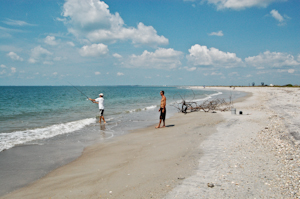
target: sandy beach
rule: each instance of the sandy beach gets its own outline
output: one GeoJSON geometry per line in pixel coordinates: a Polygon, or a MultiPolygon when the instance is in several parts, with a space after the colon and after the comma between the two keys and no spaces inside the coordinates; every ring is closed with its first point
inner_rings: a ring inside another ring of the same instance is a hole
{"type": "MultiPolygon", "coordinates": [[[[6,195],[0,198],[146,198],[251,198],[300,198],[299,182],[300,164],[299,158],[300,152],[299,144],[300,138],[300,102],[299,98],[300,88],[246,87],[236,87],[233,91],[241,91],[250,93],[248,96],[235,102],[233,107],[237,109],[236,116],[229,111],[225,112],[210,113],[198,112],[183,114],[179,113],[167,120],[167,127],[162,129],[156,129],[152,126],[144,129],[140,129],[128,134],[109,141],[86,148],[81,156],[76,160],[53,171],[43,178],[27,186],[6,195]]],[[[208,89],[230,90],[230,87],[213,87],[208,89]]]]}

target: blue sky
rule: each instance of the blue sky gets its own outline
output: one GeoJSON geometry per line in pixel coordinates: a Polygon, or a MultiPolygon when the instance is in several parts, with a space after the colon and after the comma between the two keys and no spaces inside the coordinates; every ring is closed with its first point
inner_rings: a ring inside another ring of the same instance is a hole
{"type": "Polygon", "coordinates": [[[1,0],[0,5],[0,85],[67,85],[69,81],[76,85],[248,85],[254,82],[259,85],[262,81],[266,84],[300,84],[300,0],[146,0],[64,0],[1,0]]]}

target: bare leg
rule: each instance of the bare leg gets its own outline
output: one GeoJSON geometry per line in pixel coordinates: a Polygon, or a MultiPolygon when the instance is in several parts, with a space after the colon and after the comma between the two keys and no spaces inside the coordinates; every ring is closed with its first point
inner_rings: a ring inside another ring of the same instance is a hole
{"type": "Polygon", "coordinates": [[[165,120],[163,120],[163,124],[162,128],[166,127],[165,126],[165,120]]]}
{"type": "Polygon", "coordinates": [[[154,127],[156,128],[160,128],[161,123],[161,119],[160,118],[158,126],[154,127]]]}
{"type": "Polygon", "coordinates": [[[104,116],[101,116],[104,122],[105,125],[106,122],[104,118],[104,116]]]}

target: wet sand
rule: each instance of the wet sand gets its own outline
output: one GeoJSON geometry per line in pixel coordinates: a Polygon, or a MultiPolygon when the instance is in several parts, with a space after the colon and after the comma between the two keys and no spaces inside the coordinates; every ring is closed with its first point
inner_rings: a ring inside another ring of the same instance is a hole
{"type": "Polygon", "coordinates": [[[167,128],[156,129],[152,126],[144,129],[137,130],[131,133],[107,142],[94,145],[85,149],[81,157],[69,164],[55,170],[43,178],[26,187],[22,188],[2,197],[3,198],[152,198],[161,198],[185,179],[193,174],[196,170],[198,166],[198,159],[202,156],[203,151],[199,149],[199,144],[209,136],[216,132],[216,125],[222,121],[222,117],[218,114],[198,112],[184,115],[179,113],[166,121],[167,128]]]}

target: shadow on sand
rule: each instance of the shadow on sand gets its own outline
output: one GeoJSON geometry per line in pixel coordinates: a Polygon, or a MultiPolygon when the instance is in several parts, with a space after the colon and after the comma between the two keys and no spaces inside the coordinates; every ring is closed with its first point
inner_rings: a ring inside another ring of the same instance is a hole
{"type": "Polygon", "coordinates": [[[167,125],[164,127],[174,127],[176,125],[167,125]]]}

